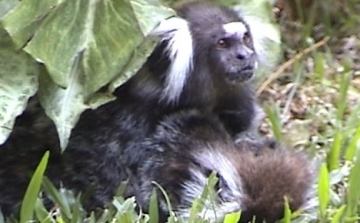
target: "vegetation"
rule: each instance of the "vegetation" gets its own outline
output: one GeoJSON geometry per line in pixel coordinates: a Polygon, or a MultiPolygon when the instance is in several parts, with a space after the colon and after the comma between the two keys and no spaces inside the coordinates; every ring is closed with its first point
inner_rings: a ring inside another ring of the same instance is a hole
{"type": "MultiPolygon", "coordinates": [[[[360,214],[359,208],[360,186],[360,96],[360,17],[356,15],[360,8],[358,0],[330,0],[296,1],[284,0],[277,3],[282,10],[278,19],[281,29],[284,57],[273,73],[264,75],[259,78],[258,95],[268,114],[268,118],[260,128],[262,133],[274,136],[281,141],[293,147],[307,150],[319,161],[319,174],[317,187],[319,204],[318,208],[307,213],[293,213],[294,222],[359,222],[360,214]]],[[[122,7],[114,5],[116,1],[101,1],[98,6],[103,11],[95,13],[90,5],[97,1],[43,1],[27,0],[20,2],[16,0],[0,0],[0,18],[2,22],[0,33],[0,142],[4,141],[11,130],[14,118],[22,112],[29,97],[37,92],[42,96],[42,104],[50,117],[57,123],[58,131],[64,147],[71,128],[84,109],[97,106],[111,99],[108,92],[103,93],[98,91],[103,85],[108,85],[110,90],[124,82],[141,64],[147,53],[139,54],[140,50],[131,53],[142,41],[156,23],[169,16],[172,12],[155,1],[132,1],[131,9],[140,28],[131,32],[138,34],[128,37],[112,39],[124,36],[134,24],[125,27],[123,22],[126,18],[121,17],[118,21],[111,16],[124,15],[114,10],[122,7]],[[56,17],[62,10],[73,14],[76,25],[72,26],[56,17]],[[54,35],[62,25],[67,32],[54,35]],[[91,26],[94,31],[88,30],[88,21],[95,21],[91,26]],[[72,36],[73,29],[84,35],[72,36]],[[18,13],[8,13],[17,6],[18,13]],[[104,43],[112,45],[104,51],[104,43]],[[44,62],[45,68],[34,60],[44,62]],[[78,10],[86,10],[81,13],[74,13],[78,10]],[[69,110],[70,106],[77,111],[69,110]],[[48,36],[56,36],[50,40],[48,36]],[[94,61],[102,61],[100,65],[94,61]]],[[[81,197],[76,197],[69,191],[61,189],[57,190],[48,180],[44,179],[43,188],[58,205],[49,212],[38,197],[43,172],[47,162],[47,153],[35,172],[22,205],[20,222],[26,222],[33,219],[43,222],[157,222],[156,211],[150,211],[149,215],[136,213],[134,199],[130,198],[125,200],[121,197],[122,187],[111,207],[99,216],[92,212],[89,218],[80,206],[81,197]]],[[[240,212],[226,216],[225,223],[237,222],[240,212]]],[[[194,213],[198,212],[202,205],[197,200],[193,206],[194,213]]],[[[152,42],[145,42],[142,49],[151,50],[152,42]]],[[[283,222],[291,222],[288,208],[283,222]]],[[[179,222],[175,215],[171,215],[168,222],[179,222]]],[[[205,222],[195,216],[189,222],[205,222]]],[[[151,210],[156,210],[156,200],[154,195],[151,210]]],[[[209,186],[217,180],[210,177],[209,186]]],[[[5,221],[0,214],[0,222],[5,221]]],[[[233,1],[222,0],[229,4],[233,1]]],[[[208,195],[205,187],[204,196],[208,195]]]]}

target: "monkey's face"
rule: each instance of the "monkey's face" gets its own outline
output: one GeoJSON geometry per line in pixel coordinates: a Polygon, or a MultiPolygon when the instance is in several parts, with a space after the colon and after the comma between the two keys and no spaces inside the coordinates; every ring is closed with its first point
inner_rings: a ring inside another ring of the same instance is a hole
{"type": "Polygon", "coordinates": [[[254,71],[256,67],[256,57],[250,32],[247,26],[241,22],[232,22],[221,26],[219,30],[215,31],[219,34],[211,35],[211,45],[209,57],[209,62],[210,66],[216,73],[216,75],[224,75],[225,81],[232,84],[241,83],[251,79],[254,75],[254,71]]]}

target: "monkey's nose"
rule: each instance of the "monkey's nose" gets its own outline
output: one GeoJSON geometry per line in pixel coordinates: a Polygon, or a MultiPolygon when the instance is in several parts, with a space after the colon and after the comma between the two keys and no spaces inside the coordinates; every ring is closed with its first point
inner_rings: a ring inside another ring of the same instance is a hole
{"type": "Polygon", "coordinates": [[[254,51],[250,49],[244,48],[242,49],[237,53],[236,58],[240,60],[248,59],[253,57],[254,53],[254,51]]]}

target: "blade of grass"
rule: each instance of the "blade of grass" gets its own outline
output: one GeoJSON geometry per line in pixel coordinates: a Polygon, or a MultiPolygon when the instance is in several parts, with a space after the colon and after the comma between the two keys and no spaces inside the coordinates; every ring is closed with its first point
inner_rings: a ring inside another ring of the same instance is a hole
{"type": "Polygon", "coordinates": [[[117,209],[118,211],[115,216],[116,222],[123,223],[132,223],[135,221],[134,216],[135,218],[133,211],[134,213],[134,209],[136,206],[135,201],[135,197],[131,197],[122,202],[121,204],[118,200],[114,200],[113,203],[113,204],[117,209]]]}
{"type": "Polygon", "coordinates": [[[281,222],[284,223],[289,223],[291,222],[291,218],[292,212],[290,208],[289,201],[288,203],[288,198],[286,197],[284,197],[284,216],[281,222]]]}
{"type": "Polygon", "coordinates": [[[338,123],[342,123],[342,121],[344,113],[347,103],[347,94],[349,87],[350,83],[350,79],[351,75],[350,76],[349,72],[344,72],[346,73],[342,73],[341,78],[340,87],[339,91],[341,92],[337,101],[337,112],[336,117],[338,121],[338,123]]]}
{"type": "Polygon", "coordinates": [[[329,170],[331,171],[339,168],[339,164],[341,151],[342,141],[342,133],[340,130],[336,130],[333,143],[331,149],[328,154],[327,157],[327,165],[329,170]]]}
{"type": "Polygon", "coordinates": [[[176,218],[174,214],[170,200],[166,192],[162,186],[156,182],[154,181],[152,181],[152,185],[153,183],[161,192],[165,199],[169,213],[170,216],[169,217],[168,222],[173,221],[170,219],[174,219],[176,218]]]}
{"type": "Polygon", "coordinates": [[[352,217],[357,216],[358,210],[358,201],[360,197],[360,189],[359,191],[360,185],[360,150],[357,151],[355,166],[354,164],[354,166],[351,171],[349,178],[349,183],[347,196],[347,200],[346,217],[348,218],[352,217]]]}
{"type": "Polygon", "coordinates": [[[37,197],[38,197],[41,186],[42,179],[46,169],[49,157],[49,151],[47,151],[43,156],[32,177],[28,186],[21,205],[20,216],[20,223],[25,223],[32,220],[36,202],[37,197]]]}
{"type": "Polygon", "coordinates": [[[212,172],[209,176],[207,180],[207,182],[200,197],[194,200],[190,213],[189,222],[197,222],[200,220],[198,219],[199,215],[198,215],[203,209],[204,211],[205,203],[209,198],[210,202],[214,198],[213,189],[218,181],[218,179],[216,176],[216,172],[212,172]]]}
{"type": "MultiPolygon", "coordinates": [[[[107,209],[103,211],[101,215],[98,219],[97,222],[111,222],[112,217],[110,216],[113,216],[113,213],[109,213],[111,212],[107,209]]],[[[95,213],[93,212],[92,213],[93,216],[93,213],[95,218],[95,213]]]]}
{"type": "Polygon", "coordinates": [[[43,204],[41,199],[39,198],[37,198],[35,206],[35,213],[37,220],[38,220],[42,223],[51,223],[51,222],[55,223],[55,221],[51,216],[51,215],[47,210],[43,204]]]}
{"type": "Polygon", "coordinates": [[[158,203],[156,187],[155,189],[154,187],[150,197],[149,212],[150,219],[149,223],[158,223],[159,219],[159,210],[158,203]]]}
{"type": "Polygon", "coordinates": [[[241,212],[236,212],[232,213],[225,215],[225,217],[223,223],[238,223],[241,217],[241,212]]]}
{"type": "Polygon", "coordinates": [[[265,110],[268,117],[270,121],[275,138],[279,141],[282,141],[282,136],[281,132],[282,126],[279,115],[279,109],[277,105],[276,104],[273,108],[269,107],[265,107],[265,110]]]}
{"type": "Polygon", "coordinates": [[[319,206],[321,218],[324,219],[326,215],[326,209],[328,205],[330,198],[330,188],[329,173],[325,163],[324,163],[321,165],[319,177],[318,183],[319,182],[318,186],[319,206]]]}
{"type": "Polygon", "coordinates": [[[95,213],[92,211],[88,220],[89,220],[88,223],[96,223],[95,213]]]}
{"type": "Polygon", "coordinates": [[[346,205],[343,205],[339,208],[338,208],[332,219],[330,223],[340,223],[346,207],[346,205]]]}
{"type": "Polygon", "coordinates": [[[43,182],[43,187],[46,193],[53,199],[55,203],[59,206],[60,210],[64,216],[62,216],[68,219],[71,219],[71,209],[67,202],[63,200],[62,196],[59,191],[51,182],[47,177],[44,177],[43,182]]]}
{"type": "Polygon", "coordinates": [[[316,52],[318,51],[314,52],[314,65],[315,63],[314,71],[318,80],[322,80],[324,78],[325,70],[325,57],[323,53],[321,52],[316,52]]]}
{"type": "Polygon", "coordinates": [[[359,124],[354,135],[350,141],[349,145],[348,146],[345,155],[345,159],[349,161],[352,161],[354,158],[356,154],[357,147],[358,147],[357,145],[360,138],[360,126],[359,124]]]}
{"type": "Polygon", "coordinates": [[[72,214],[73,212],[72,216],[71,223],[81,222],[81,216],[80,212],[81,214],[81,208],[82,210],[80,199],[81,201],[80,197],[81,195],[79,194],[76,198],[74,205],[72,207],[72,214]]]}

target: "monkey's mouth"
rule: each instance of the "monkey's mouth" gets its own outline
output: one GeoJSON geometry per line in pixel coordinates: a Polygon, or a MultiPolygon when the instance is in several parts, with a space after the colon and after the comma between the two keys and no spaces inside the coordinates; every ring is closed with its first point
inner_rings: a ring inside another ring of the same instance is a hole
{"type": "Polygon", "coordinates": [[[254,73],[255,71],[253,66],[247,66],[242,69],[236,72],[228,72],[227,75],[226,79],[229,83],[233,84],[245,82],[253,78],[254,77],[254,73]]]}

